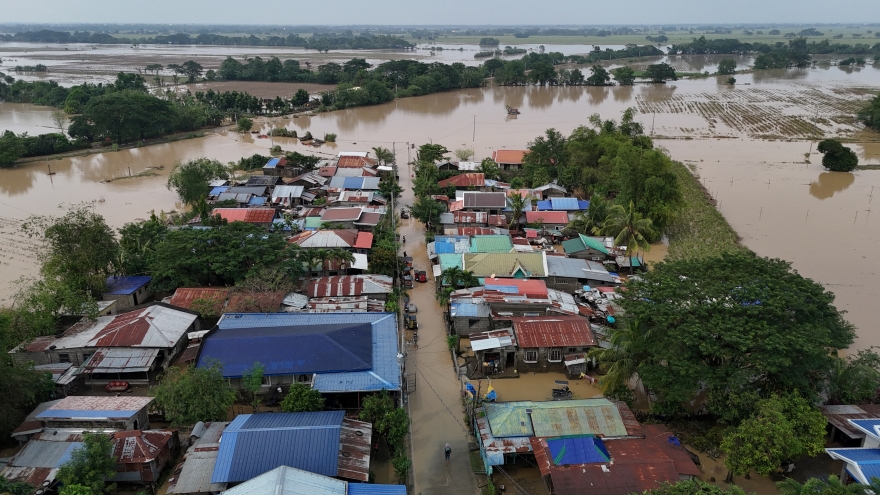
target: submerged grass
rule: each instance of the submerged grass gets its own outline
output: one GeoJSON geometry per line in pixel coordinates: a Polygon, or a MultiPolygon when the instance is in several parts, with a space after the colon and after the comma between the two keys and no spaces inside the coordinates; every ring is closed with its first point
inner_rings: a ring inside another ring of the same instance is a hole
{"type": "Polygon", "coordinates": [[[718,255],[723,253],[747,250],[739,241],[738,235],[718,210],[697,179],[681,162],[673,162],[673,170],[680,183],[685,205],[667,230],[669,241],[669,247],[666,260],[702,258],[718,255]]]}

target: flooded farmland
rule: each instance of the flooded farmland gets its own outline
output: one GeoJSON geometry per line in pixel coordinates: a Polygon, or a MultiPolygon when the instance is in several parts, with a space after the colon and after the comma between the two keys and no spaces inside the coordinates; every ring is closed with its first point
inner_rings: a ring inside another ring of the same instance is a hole
{"type": "MultiPolygon", "coordinates": [[[[381,105],[294,118],[258,119],[264,130],[281,126],[318,135],[337,133],[336,145],[310,148],[291,138],[260,139],[221,131],[205,138],[124,151],[50,161],[55,176],[48,177],[46,161],[0,171],[0,198],[3,268],[0,272],[0,298],[9,298],[9,282],[35,268],[26,242],[16,235],[17,223],[29,214],[56,214],[58,205],[91,200],[114,227],[154,211],[175,209],[175,196],[164,188],[164,175],[176,160],[204,156],[230,161],[259,152],[266,155],[270,146],[327,156],[343,151],[368,150],[376,145],[395,149],[400,163],[415,157],[410,146],[430,142],[441,143],[451,150],[474,146],[479,160],[499,148],[521,148],[551,126],[566,134],[598,112],[603,118],[618,118],[625,108],[634,107],[643,126],[672,157],[691,166],[718,201],[719,208],[749,247],[761,255],[787,259],[803,274],[824,284],[837,295],[837,303],[859,330],[857,349],[880,344],[880,336],[872,324],[880,315],[870,296],[877,293],[880,261],[871,253],[879,233],[876,214],[871,212],[874,188],[880,185],[880,170],[860,170],[848,175],[825,172],[815,148],[821,135],[848,138],[863,164],[880,164],[880,136],[859,130],[854,118],[855,110],[880,88],[880,65],[853,69],[822,67],[811,69],[740,74],[732,87],[713,76],[664,84],[627,87],[490,87],[402,99],[381,105]],[[108,182],[100,182],[127,174],[130,166],[134,175],[149,168],[158,175],[108,182]],[[505,105],[521,108],[522,114],[513,118],[506,116],[505,105]]],[[[48,132],[54,127],[49,109],[23,105],[0,107],[0,127],[29,133],[48,132]]],[[[679,70],[714,70],[718,57],[668,57],[679,70]]],[[[226,57],[225,47],[205,47],[217,57],[226,57]]],[[[272,83],[262,83],[261,90],[271,91],[272,83]]]]}

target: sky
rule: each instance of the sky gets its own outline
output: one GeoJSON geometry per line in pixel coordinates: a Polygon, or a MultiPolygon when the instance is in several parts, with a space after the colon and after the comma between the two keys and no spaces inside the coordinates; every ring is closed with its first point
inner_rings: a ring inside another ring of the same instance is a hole
{"type": "Polygon", "coordinates": [[[0,0],[0,23],[150,23],[336,25],[356,24],[391,25],[399,24],[448,25],[507,25],[694,24],[769,23],[880,23],[880,0],[628,0],[622,1],[570,0],[326,0],[317,2],[226,0],[40,0],[33,1],[0,0]]]}

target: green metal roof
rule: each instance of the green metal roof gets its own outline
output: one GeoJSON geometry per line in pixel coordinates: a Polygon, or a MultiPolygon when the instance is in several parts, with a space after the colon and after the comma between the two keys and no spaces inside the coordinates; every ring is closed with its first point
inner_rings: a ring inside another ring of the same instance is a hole
{"type": "Polygon", "coordinates": [[[512,242],[509,236],[505,235],[476,235],[471,240],[471,253],[509,253],[513,248],[512,242]]]}
{"type": "Polygon", "coordinates": [[[489,277],[494,276],[503,278],[514,277],[546,277],[545,252],[515,252],[513,253],[474,253],[464,254],[464,269],[471,272],[478,277],[489,277]]]}
{"type": "Polygon", "coordinates": [[[600,240],[580,234],[580,238],[586,247],[591,248],[604,254],[608,254],[609,252],[602,242],[600,240]]]}
{"type": "Polygon", "coordinates": [[[582,251],[586,249],[583,242],[578,238],[574,238],[562,242],[561,245],[563,249],[566,254],[573,254],[582,251]]]}
{"type": "Polygon", "coordinates": [[[452,253],[448,254],[439,254],[438,257],[441,270],[445,270],[449,268],[456,267],[461,269],[463,267],[462,258],[462,254],[457,254],[452,253]]]}
{"type": "Polygon", "coordinates": [[[609,252],[602,242],[598,239],[579,234],[578,238],[568,240],[562,243],[562,247],[567,254],[573,254],[590,248],[599,252],[607,255],[609,252]]]}
{"type": "Polygon", "coordinates": [[[516,402],[484,403],[484,409],[494,438],[529,436],[546,437],[555,437],[573,435],[594,435],[608,437],[628,436],[626,428],[617,405],[606,399],[585,399],[579,400],[544,402],[520,401],[516,402]],[[531,409],[531,414],[527,413],[525,409],[531,409]]]}
{"type": "Polygon", "coordinates": [[[305,222],[305,228],[320,228],[322,223],[321,217],[315,216],[310,217],[306,217],[305,222]]]}

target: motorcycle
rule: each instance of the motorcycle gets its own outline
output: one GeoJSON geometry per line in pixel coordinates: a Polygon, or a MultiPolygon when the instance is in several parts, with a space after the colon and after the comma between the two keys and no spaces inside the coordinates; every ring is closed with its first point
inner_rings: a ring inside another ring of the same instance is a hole
{"type": "Polygon", "coordinates": [[[560,400],[571,399],[573,395],[568,386],[568,381],[562,380],[555,380],[556,387],[552,389],[552,396],[554,400],[560,400]]]}

